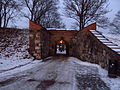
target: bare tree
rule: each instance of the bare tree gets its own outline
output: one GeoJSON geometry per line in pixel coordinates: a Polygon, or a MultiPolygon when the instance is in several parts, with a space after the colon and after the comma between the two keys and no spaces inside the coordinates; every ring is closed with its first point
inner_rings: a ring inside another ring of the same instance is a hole
{"type": "Polygon", "coordinates": [[[50,10],[44,14],[41,18],[42,19],[38,18],[41,19],[37,21],[40,21],[38,23],[43,25],[44,26],[48,28],[65,28],[64,22],[63,24],[60,16],[60,15],[58,11],[58,7],[56,2],[53,0],[52,0],[53,4],[50,10]]]}
{"type": "Polygon", "coordinates": [[[30,12],[30,16],[27,15],[25,11],[24,16],[30,20],[34,21],[38,21],[36,20],[41,17],[43,15],[48,11],[49,11],[49,10],[51,7],[51,3],[49,2],[50,0],[45,1],[47,0],[21,0],[22,4],[26,7],[27,7],[28,11],[30,12]],[[36,14],[38,16],[39,14],[39,17],[36,17],[36,14]],[[49,4],[50,4],[50,5],[49,6],[49,4]]]}
{"type": "Polygon", "coordinates": [[[102,16],[100,16],[96,19],[94,20],[97,22],[97,26],[103,28],[103,29],[107,29],[109,27],[110,23],[110,19],[108,17],[102,16]]]}
{"type": "Polygon", "coordinates": [[[44,26],[44,27],[51,28],[65,28],[65,25],[62,23],[60,15],[57,11],[56,13],[57,9],[54,8],[54,9],[46,13],[42,19],[40,19],[42,20],[38,22],[44,26]]]}
{"type": "Polygon", "coordinates": [[[2,27],[2,0],[0,2],[0,27],[2,27]]]}
{"type": "Polygon", "coordinates": [[[22,0],[22,4],[27,8],[30,14],[29,15],[25,13],[24,12],[24,16],[30,20],[31,20],[39,24],[41,24],[46,27],[55,27],[55,25],[50,21],[54,21],[56,24],[56,26],[63,26],[60,24],[62,24],[60,17],[60,16],[57,11],[58,7],[57,9],[58,0],[22,0]],[[58,24],[60,25],[57,25],[58,24]]]}
{"type": "Polygon", "coordinates": [[[0,27],[4,27],[4,28],[8,26],[9,22],[14,19],[14,16],[15,18],[18,14],[18,13],[20,10],[18,3],[14,0],[2,0],[0,3],[0,27]]]}
{"type": "Polygon", "coordinates": [[[106,3],[109,1],[107,0],[66,0],[64,1],[65,7],[65,9],[66,13],[64,14],[68,15],[66,16],[74,19],[77,21],[77,24],[80,30],[82,30],[85,26],[86,25],[90,23],[95,21],[100,20],[101,17],[107,13],[108,13],[108,10],[105,9],[106,5],[106,3]]]}
{"type": "Polygon", "coordinates": [[[114,34],[120,34],[120,9],[115,16],[115,17],[112,22],[113,23],[110,23],[111,28],[110,26],[110,32],[114,34]]]}

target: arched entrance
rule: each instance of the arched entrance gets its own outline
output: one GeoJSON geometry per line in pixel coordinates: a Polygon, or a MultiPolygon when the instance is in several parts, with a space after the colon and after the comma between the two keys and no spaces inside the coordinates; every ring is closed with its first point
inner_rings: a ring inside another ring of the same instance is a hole
{"type": "Polygon", "coordinates": [[[66,50],[67,46],[66,48],[66,43],[63,39],[62,37],[58,42],[57,40],[56,47],[56,54],[67,54],[67,48],[66,50]]]}

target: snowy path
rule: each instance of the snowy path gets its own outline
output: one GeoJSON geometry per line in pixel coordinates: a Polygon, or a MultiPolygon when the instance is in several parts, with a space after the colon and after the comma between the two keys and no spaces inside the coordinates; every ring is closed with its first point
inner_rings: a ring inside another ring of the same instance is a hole
{"type": "Polygon", "coordinates": [[[12,75],[11,78],[2,80],[0,80],[0,90],[94,90],[110,90],[106,85],[99,77],[98,73],[98,69],[95,67],[83,65],[81,65],[74,59],[76,58],[65,57],[61,57],[63,58],[54,58],[51,60],[47,61],[44,63],[29,70],[27,70],[18,74],[12,75]]]}

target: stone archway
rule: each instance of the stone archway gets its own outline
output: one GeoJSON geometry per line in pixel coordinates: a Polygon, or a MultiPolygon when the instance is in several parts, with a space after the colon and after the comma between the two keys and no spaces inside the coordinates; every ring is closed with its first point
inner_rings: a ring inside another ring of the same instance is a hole
{"type": "Polygon", "coordinates": [[[58,54],[65,54],[66,56],[67,52],[67,44],[65,40],[64,40],[62,36],[61,39],[56,42],[56,48],[55,53],[58,54]]]}

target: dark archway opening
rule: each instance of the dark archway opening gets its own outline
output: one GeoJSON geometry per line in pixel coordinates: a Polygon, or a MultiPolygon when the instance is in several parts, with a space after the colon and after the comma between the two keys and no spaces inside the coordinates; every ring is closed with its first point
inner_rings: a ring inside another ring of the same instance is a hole
{"type": "Polygon", "coordinates": [[[68,51],[67,50],[67,44],[62,37],[58,42],[57,40],[56,47],[56,54],[61,54],[66,55],[68,51]]]}

